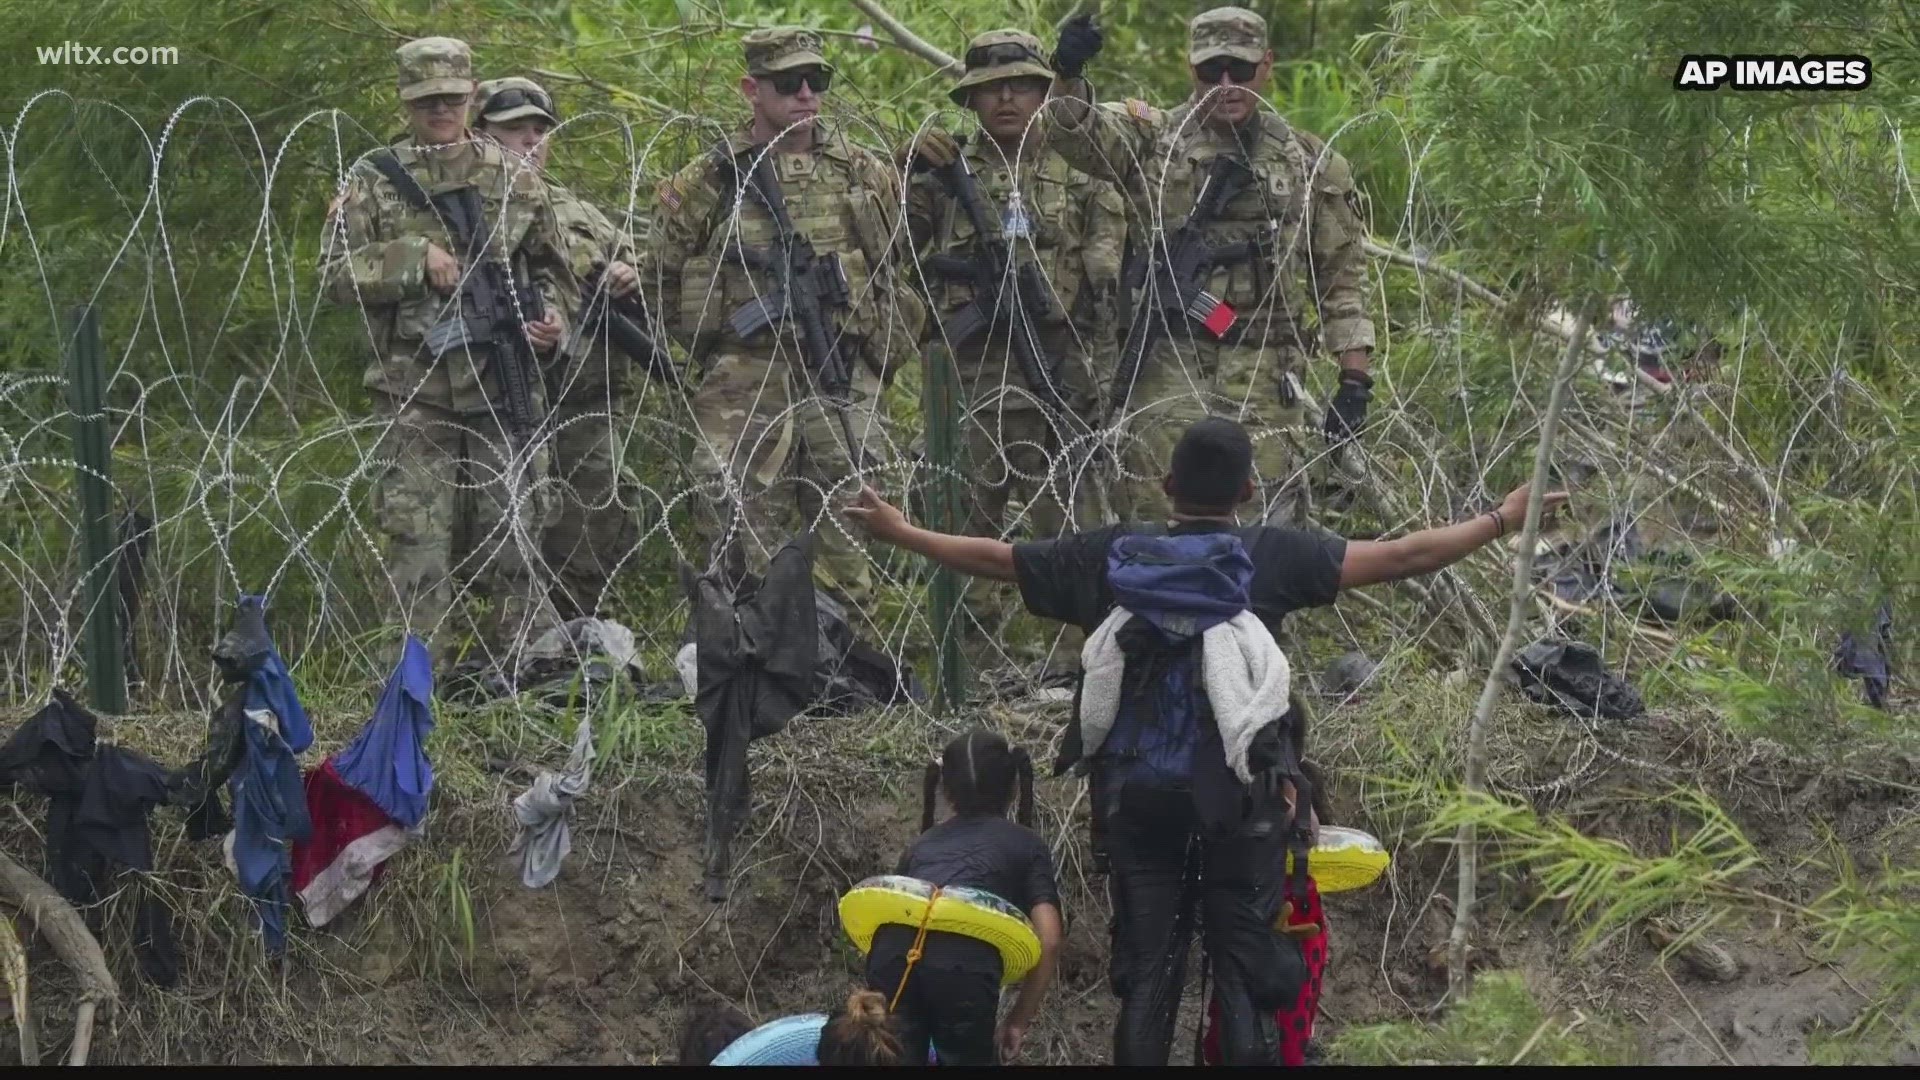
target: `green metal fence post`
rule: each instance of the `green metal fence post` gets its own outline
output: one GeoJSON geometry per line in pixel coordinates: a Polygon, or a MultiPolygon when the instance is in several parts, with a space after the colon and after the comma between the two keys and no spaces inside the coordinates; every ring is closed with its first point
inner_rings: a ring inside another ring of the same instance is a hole
{"type": "MultiPolygon", "coordinates": [[[[964,523],[958,430],[958,384],[950,355],[944,347],[936,344],[928,350],[923,367],[923,409],[927,434],[927,451],[933,470],[927,502],[931,527],[939,532],[958,533],[964,523]]],[[[930,606],[936,638],[935,714],[946,717],[965,703],[967,683],[961,641],[960,581],[956,572],[942,567],[935,569],[930,586],[930,606]]]]}
{"type": "Polygon", "coordinates": [[[75,309],[71,316],[67,378],[68,406],[71,413],[78,514],[86,598],[83,638],[92,705],[101,712],[119,714],[126,712],[126,687],[115,587],[118,553],[111,516],[113,503],[110,436],[104,404],[106,381],[96,313],[90,306],[75,309]]]}

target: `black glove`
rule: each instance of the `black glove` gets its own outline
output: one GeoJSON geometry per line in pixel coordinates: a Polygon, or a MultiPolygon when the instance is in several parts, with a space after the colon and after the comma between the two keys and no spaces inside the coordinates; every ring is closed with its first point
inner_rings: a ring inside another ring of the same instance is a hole
{"type": "Polygon", "coordinates": [[[1103,45],[1103,34],[1094,23],[1092,14],[1084,13],[1069,20],[1062,26],[1052,59],[1052,66],[1057,76],[1063,79],[1076,79],[1081,77],[1086,63],[1098,55],[1103,45]]]}
{"type": "Polygon", "coordinates": [[[1324,420],[1324,432],[1330,444],[1339,445],[1356,438],[1364,427],[1371,392],[1372,378],[1366,374],[1352,371],[1343,371],[1340,377],[1339,386],[1331,401],[1324,420]]]}

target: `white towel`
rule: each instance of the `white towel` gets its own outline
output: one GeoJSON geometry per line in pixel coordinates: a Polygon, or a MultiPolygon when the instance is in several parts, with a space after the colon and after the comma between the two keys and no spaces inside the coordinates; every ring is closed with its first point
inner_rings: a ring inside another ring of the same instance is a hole
{"type": "MultiPolygon", "coordinates": [[[[1290,665],[1271,633],[1251,612],[1244,611],[1205,632],[1202,638],[1202,673],[1228,764],[1244,784],[1255,780],[1247,764],[1248,749],[1259,731],[1285,714],[1290,704],[1290,665]]],[[[1103,744],[1117,716],[1126,660],[1118,642],[1118,633],[1134,614],[1117,607],[1088,638],[1083,648],[1080,722],[1083,753],[1090,756],[1103,744]]]]}

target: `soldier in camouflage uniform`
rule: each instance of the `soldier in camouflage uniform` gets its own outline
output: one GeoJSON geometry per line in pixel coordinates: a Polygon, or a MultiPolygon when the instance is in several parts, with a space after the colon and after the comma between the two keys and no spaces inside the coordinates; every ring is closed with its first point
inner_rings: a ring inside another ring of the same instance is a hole
{"type": "MultiPolygon", "coordinates": [[[[389,569],[405,621],[432,637],[438,661],[450,662],[459,639],[449,621],[457,574],[491,596],[490,616],[479,629],[488,660],[510,669],[513,649],[552,624],[554,613],[535,571],[543,511],[544,452],[537,445],[516,451],[509,440],[500,376],[486,354],[455,344],[436,360],[424,345],[429,330],[459,315],[459,285],[468,271],[452,253],[460,247],[432,209],[418,209],[366,158],[353,166],[333,213],[322,258],[322,277],[331,299],[360,309],[377,353],[364,379],[389,427],[377,454],[384,467],[374,484],[373,513],[389,544],[389,569]]],[[[469,185],[479,188],[494,235],[491,256],[527,266],[545,301],[545,317],[523,328],[536,353],[551,353],[565,335],[565,321],[556,304],[565,267],[541,180],[490,140],[475,138],[467,129],[467,111],[475,88],[468,46],[448,37],[409,41],[398,49],[399,93],[408,110],[410,135],[387,150],[429,196],[469,185]]]]}
{"type": "Polygon", "coordinates": [[[629,296],[639,291],[633,243],[595,207],[545,174],[550,145],[548,134],[560,121],[552,97],[537,82],[511,77],[480,83],[475,112],[476,128],[525,160],[542,175],[567,259],[568,278],[561,297],[574,332],[546,373],[546,388],[553,410],[549,451],[555,470],[554,503],[541,545],[546,569],[553,576],[552,597],[562,619],[594,614],[615,571],[627,561],[639,538],[632,491],[620,483],[616,425],[624,418],[630,360],[581,324],[581,311],[592,274],[603,269],[605,289],[613,296],[629,296]]]}
{"type": "Polygon", "coordinates": [[[1066,528],[1093,527],[1092,478],[1084,466],[1092,447],[1086,435],[1101,425],[1100,393],[1110,381],[1120,315],[1118,297],[1127,230],[1125,202],[1117,186],[1078,171],[1045,145],[1031,121],[1044,103],[1052,77],[1036,36],[1010,28],[977,35],[965,51],[967,70],[949,96],[975,113],[984,133],[961,144],[942,131],[929,130],[902,151],[899,164],[920,172],[908,189],[908,221],[937,319],[928,321],[932,341],[972,302],[994,303],[966,282],[934,271],[927,256],[971,260],[988,251],[1035,265],[1045,286],[1044,309],[1030,312],[1015,287],[1006,288],[990,331],[959,343],[948,338],[966,407],[964,434],[967,475],[973,479],[967,528],[970,535],[1002,536],[1008,528],[1002,517],[1012,495],[1027,502],[1027,529],[1034,537],[1053,537],[1066,528]],[[1071,415],[1048,416],[1045,387],[1030,386],[1010,341],[1013,319],[1024,319],[1071,415]],[[977,238],[968,216],[935,172],[950,166],[963,157],[1000,232],[977,238]]]}
{"type": "Polygon", "coordinates": [[[821,511],[859,491],[858,472],[882,467],[892,453],[879,416],[879,398],[898,361],[912,351],[925,319],[922,303],[902,283],[887,256],[899,227],[900,181],[888,158],[856,145],[817,116],[834,70],[823,60],[819,35],[796,26],[752,31],[743,40],[747,71],[739,87],[754,111],[750,122],[659,186],[652,249],[642,277],[661,282],[660,309],[704,373],[691,407],[699,435],[692,468],[703,490],[694,502],[702,541],[709,545],[728,536],[741,543],[750,566],[761,566],[797,528],[819,521],[814,566],[818,583],[860,606],[871,598],[872,578],[864,548],[821,511]],[[836,256],[845,274],[849,303],[828,308],[829,337],[850,361],[852,384],[847,404],[832,402],[806,360],[791,316],[746,340],[729,328],[729,314],[775,290],[771,275],[745,267],[733,247],[779,252],[773,217],[733,179],[733,160],[748,170],[763,153],[769,156],[795,229],[819,254],[836,256]]]}
{"type": "Polygon", "coordinates": [[[1192,319],[1158,336],[1128,396],[1128,472],[1156,479],[1135,487],[1135,517],[1165,506],[1156,477],[1188,422],[1210,412],[1233,416],[1258,433],[1255,462],[1267,521],[1299,521],[1308,513],[1303,412],[1297,374],[1312,349],[1303,319],[1309,306],[1317,306],[1320,343],[1341,365],[1339,385],[1323,425],[1334,445],[1355,437],[1364,421],[1372,381],[1368,371],[1375,333],[1366,306],[1365,232],[1349,164],[1320,140],[1261,107],[1272,64],[1264,19],[1244,8],[1222,7],[1198,15],[1189,23],[1194,92],[1189,101],[1166,111],[1136,100],[1093,106],[1080,71],[1100,51],[1100,33],[1087,15],[1066,23],[1053,59],[1058,78],[1048,112],[1057,151],[1090,174],[1127,184],[1137,212],[1154,231],[1174,229],[1186,218],[1215,159],[1224,155],[1250,167],[1256,181],[1228,202],[1209,232],[1214,245],[1258,239],[1266,257],[1213,267],[1203,286],[1237,311],[1238,319],[1218,338],[1192,319]]]}

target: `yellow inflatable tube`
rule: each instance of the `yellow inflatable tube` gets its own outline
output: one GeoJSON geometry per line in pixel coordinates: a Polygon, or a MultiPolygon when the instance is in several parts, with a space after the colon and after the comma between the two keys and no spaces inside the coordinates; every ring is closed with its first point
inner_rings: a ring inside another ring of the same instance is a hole
{"type": "Polygon", "coordinates": [[[1003,963],[1003,986],[1018,983],[1040,962],[1041,944],[1028,919],[1017,907],[987,891],[963,887],[949,887],[936,891],[930,883],[906,876],[884,875],[865,879],[839,901],[839,915],[844,930],[863,956],[870,951],[874,935],[882,925],[893,924],[963,935],[989,944],[999,952],[1003,963]]]}
{"type": "MultiPolygon", "coordinates": [[[[1390,865],[1391,857],[1379,840],[1360,830],[1328,826],[1322,826],[1318,842],[1308,855],[1309,872],[1321,893],[1335,893],[1361,888],[1373,883],[1390,865]]],[[[1289,854],[1287,861],[1289,872],[1293,859],[1289,854]]]]}

